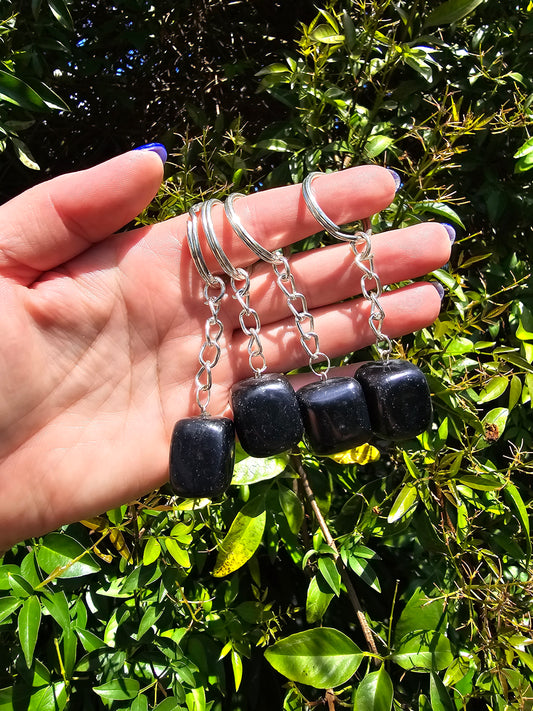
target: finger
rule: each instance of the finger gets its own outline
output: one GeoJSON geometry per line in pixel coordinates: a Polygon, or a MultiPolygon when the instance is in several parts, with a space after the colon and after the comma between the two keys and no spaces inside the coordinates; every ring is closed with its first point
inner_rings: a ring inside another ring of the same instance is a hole
{"type": "Polygon", "coordinates": [[[42,272],[52,269],[86,250],[89,246],[106,238],[136,216],[150,201],[158,190],[163,174],[162,160],[152,150],[139,150],[126,153],[87,170],[61,176],[32,188],[0,207],[0,274],[23,284],[32,283],[42,272]]]}
{"type": "MultiPolygon", "coordinates": [[[[422,223],[410,227],[376,235],[372,239],[372,249],[374,256],[374,267],[383,286],[419,277],[439,268],[449,260],[451,243],[446,229],[440,223],[422,223]]],[[[305,296],[308,307],[313,309],[345,300],[361,293],[361,271],[355,263],[354,256],[348,244],[338,244],[290,256],[290,264],[296,289],[305,296]]],[[[258,311],[262,325],[273,323],[289,314],[286,297],[276,284],[276,278],[270,265],[262,263],[253,266],[250,293],[250,305],[258,311]]],[[[227,299],[223,305],[229,322],[237,325],[240,306],[236,299],[227,299]]],[[[292,303],[298,308],[301,302],[297,300],[292,303]]]]}
{"type": "MultiPolygon", "coordinates": [[[[308,210],[303,198],[301,184],[257,192],[235,201],[235,210],[248,232],[262,245],[270,250],[281,248],[321,231],[321,227],[308,210]]],[[[374,165],[356,167],[335,173],[325,174],[313,181],[313,190],[318,202],[331,219],[340,225],[375,214],[389,205],[395,194],[395,181],[390,171],[374,165]]],[[[154,253],[175,263],[177,250],[182,268],[191,268],[192,262],[187,246],[186,235],[187,214],[153,226],[143,234],[143,239],[154,253]]],[[[231,262],[236,266],[250,265],[258,259],[238,238],[225,217],[222,205],[215,205],[212,210],[213,226],[218,240],[231,262]]],[[[220,273],[221,269],[205,243],[200,228],[201,244],[206,263],[211,271],[220,273]]]]}
{"type": "MultiPolygon", "coordinates": [[[[375,338],[368,322],[370,310],[370,303],[360,298],[352,301],[314,310],[315,330],[319,336],[321,351],[331,358],[339,357],[362,348],[374,342],[375,338]]],[[[384,293],[380,301],[386,315],[381,330],[391,338],[396,338],[428,326],[438,317],[441,301],[437,288],[428,283],[417,283],[393,291],[384,293]]],[[[261,329],[260,336],[269,372],[286,372],[308,364],[309,357],[301,346],[299,334],[291,318],[268,326],[261,329]]],[[[234,365],[234,380],[238,381],[250,375],[248,360],[248,339],[242,334],[235,332],[230,351],[234,365]]]]}

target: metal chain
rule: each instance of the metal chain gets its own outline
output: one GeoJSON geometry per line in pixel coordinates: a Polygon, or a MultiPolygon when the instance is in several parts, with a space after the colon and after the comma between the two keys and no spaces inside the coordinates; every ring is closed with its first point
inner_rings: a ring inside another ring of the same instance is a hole
{"type": "Polygon", "coordinates": [[[245,335],[249,338],[248,345],[249,365],[257,378],[266,370],[267,366],[262,344],[259,336],[261,325],[258,313],[249,303],[250,297],[250,278],[247,271],[239,268],[240,280],[244,280],[244,285],[238,288],[234,276],[230,281],[234,293],[234,297],[242,308],[239,314],[239,321],[241,329],[245,335]],[[260,366],[254,364],[254,359],[260,359],[260,366]],[[252,320],[251,324],[247,324],[245,319],[252,320]]]}
{"type": "Polygon", "coordinates": [[[277,261],[272,263],[272,267],[275,274],[277,285],[285,296],[289,308],[294,317],[296,327],[300,335],[300,342],[309,357],[309,367],[313,373],[325,381],[331,366],[329,357],[320,351],[319,338],[318,334],[315,330],[314,318],[308,309],[307,301],[304,295],[297,290],[294,278],[287,258],[280,251],[275,253],[278,257],[277,261]],[[326,361],[325,370],[317,371],[314,364],[318,361],[326,361]]]}
{"type": "Polygon", "coordinates": [[[382,286],[378,275],[374,269],[374,263],[371,245],[371,231],[360,232],[360,240],[350,242],[350,247],[354,255],[356,264],[363,272],[361,279],[361,291],[363,296],[370,304],[370,312],[368,323],[376,338],[376,348],[381,359],[388,360],[392,350],[392,343],[390,339],[381,329],[385,317],[385,313],[379,301],[382,294],[382,286]],[[374,288],[367,288],[368,281],[374,281],[374,288]],[[361,244],[361,240],[364,246],[361,250],[357,250],[357,243],[361,244]]]}
{"type": "Polygon", "coordinates": [[[224,281],[218,277],[214,277],[215,283],[211,284],[207,283],[204,288],[205,304],[209,307],[211,314],[205,322],[205,340],[200,350],[199,356],[200,368],[195,376],[196,392],[196,401],[203,415],[207,414],[207,410],[210,400],[212,384],[212,370],[218,362],[221,354],[221,349],[219,342],[224,330],[223,324],[218,317],[222,300],[227,290],[224,281]],[[219,289],[219,294],[210,294],[209,289],[219,289]]]}

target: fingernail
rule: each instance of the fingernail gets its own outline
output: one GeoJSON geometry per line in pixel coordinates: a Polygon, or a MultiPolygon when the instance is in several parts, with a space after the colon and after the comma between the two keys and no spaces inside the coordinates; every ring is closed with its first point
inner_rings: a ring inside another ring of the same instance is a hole
{"type": "Polygon", "coordinates": [[[387,168],[387,169],[391,174],[393,178],[395,183],[395,188],[397,192],[402,186],[403,185],[402,180],[399,174],[394,170],[387,168]]]}
{"type": "Polygon", "coordinates": [[[440,282],[434,281],[430,281],[429,283],[436,289],[440,297],[441,301],[443,300],[445,294],[445,290],[443,286],[440,282]]]}
{"type": "Polygon", "coordinates": [[[167,159],[167,153],[166,149],[164,145],[160,143],[149,143],[135,148],[132,150],[148,150],[153,152],[157,154],[160,158],[164,165],[167,159]]]}
{"type": "Polygon", "coordinates": [[[450,241],[452,245],[455,240],[456,236],[456,232],[455,230],[450,224],[446,223],[441,223],[442,225],[446,230],[448,234],[450,241]]]}

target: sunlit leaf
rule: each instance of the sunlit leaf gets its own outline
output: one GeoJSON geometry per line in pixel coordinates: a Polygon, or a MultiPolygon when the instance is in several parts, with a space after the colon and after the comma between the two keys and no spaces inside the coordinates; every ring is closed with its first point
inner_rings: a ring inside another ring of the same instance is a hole
{"type": "Polygon", "coordinates": [[[322,556],[318,558],[318,567],[322,575],[334,594],[338,596],[340,593],[340,574],[335,562],[330,556],[322,556]]]}
{"type": "Polygon", "coordinates": [[[147,541],[143,551],[143,565],[148,566],[158,559],[161,553],[161,546],[158,540],[154,537],[150,537],[147,541]]]}
{"type": "Polygon", "coordinates": [[[274,668],[288,679],[320,689],[336,687],[344,683],[355,673],[363,658],[363,654],[351,639],[336,629],[323,627],[297,633],[277,642],[266,650],[265,657],[274,668]]]}
{"type": "Polygon", "coordinates": [[[135,679],[125,677],[121,677],[98,686],[93,687],[93,691],[101,698],[107,702],[134,699],[138,694],[140,687],[139,682],[135,679]]]}
{"type": "Polygon", "coordinates": [[[429,12],[424,24],[427,27],[450,24],[461,20],[475,10],[484,0],[448,0],[429,12]]]}
{"type": "Polygon", "coordinates": [[[249,501],[239,512],[232,523],[228,532],[220,545],[213,573],[214,577],[223,577],[243,566],[254,554],[261,542],[266,521],[265,499],[262,495],[249,501]]]}
{"type": "Polygon", "coordinates": [[[316,577],[313,577],[309,584],[306,601],[306,618],[308,623],[312,624],[322,619],[334,595],[330,590],[324,591],[321,588],[316,577]]]}
{"type": "Polygon", "coordinates": [[[18,634],[21,646],[23,651],[27,666],[31,666],[41,620],[41,608],[39,600],[36,596],[31,596],[25,600],[19,613],[18,618],[18,634]]]}
{"type": "Polygon", "coordinates": [[[322,24],[314,28],[310,35],[311,39],[315,41],[327,44],[339,44],[344,42],[344,35],[337,33],[330,25],[322,24]]]}
{"type": "Polygon", "coordinates": [[[391,659],[404,669],[412,671],[437,671],[445,668],[452,662],[453,657],[449,640],[443,634],[425,631],[419,631],[406,636],[400,642],[398,648],[391,659]]]}
{"type": "Polygon", "coordinates": [[[391,711],[394,693],[392,681],[383,664],[379,670],[366,675],[359,684],[356,691],[354,708],[366,711],[391,711]]]}
{"type": "Polygon", "coordinates": [[[462,221],[456,212],[450,206],[440,202],[426,200],[415,203],[412,208],[414,213],[418,214],[431,213],[454,223],[465,229],[465,227],[462,221]]]}
{"type": "Polygon", "coordinates": [[[37,563],[46,574],[61,578],[71,578],[80,577],[94,573],[100,570],[100,566],[80,543],[68,535],[60,533],[51,533],[44,537],[42,544],[37,547],[37,563]]]}
{"type": "Polygon", "coordinates": [[[418,501],[418,491],[416,485],[412,483],[407,483],[402,488],[394,502],[387,518],[388,523],[393,523],[397,521],[408,514],[413,512],[417,505],[418,501]]]}
{"type": "Polygon", "coordinates": [[[430,698],[432,711],[456,711],[456,706],[452,701],[445,686],[437,674],[436,675],[433,671],[430,676],[430,698]]]}
{"type": "Polygon", "coordinates": [[[287,466],[287,458],[282,456],[267,458],[259,458],[247,457],[243,459],[235,464],[232,482],[233,486],[239,486],[250,485],[262,481],[271,479],[283,473],[287,466]]]}

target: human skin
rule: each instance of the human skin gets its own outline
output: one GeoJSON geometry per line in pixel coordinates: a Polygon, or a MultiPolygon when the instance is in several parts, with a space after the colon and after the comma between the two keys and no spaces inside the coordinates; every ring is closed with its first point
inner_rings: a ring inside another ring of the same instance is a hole
{"type": "MultiPolygon", "coordinates": [[[[168,450],[173,424],[181,418],[197,414],[194,380],[208,312],[203,295],[203,284],[190,257],[186,237],[187,215],[127,232],[116,233],[148,204],[161,184],[163,169],[159,156],[150,150],[131,151],[93,168],[45,182],[0,207],[0,294],[2,331],[0,357],[0,550],[69,522],[86,518],[132,500],[162,485],[168,477],[168,450]]],[[[332,358],[356,350],[374,341],[368,322],[369,305],[359,298],[345,301],[360,292],[360,275],[347,244],[342,243],[290,257],[297,287],[306,295],[320,338],[320,349],[332,358]]],[[[308,362],[284,298],[273,282],[271,266],[255,262],[255,256],[235,237],[218,204],[213,210],[214,228],[225,251],[235,266],[251,266],[251,303],[261,316],[261,336],[269,372],[286,372],[308,362]]],[[[438,223],[427,223],[374,236],[375,267],[384,284],[413,279],[441,266],[449,259],[450,241],[446,229],[438,223]]],[[[317,224],[306,208],[299,185],[256,193],[235,202],[236,211],[249,232],[268,249],[284,247],[318,231],[317,224]]],[[[312,186],[320,206],[339,225],[376,213],[386,207],[394,198],[395,186],[391,172],[376,166],[363,166],[319,177],[312,186]]],[[[210,414],[228,414],[231,384],[250,376],[246,338],[239,328],[237,300],[226,297],[220,313],[223,321],[222,356],[213,373],[210,414]]],[[[439,313],[441,298],[432,284],[419,282],[383,294],[382,302],[386,315],[382,331],[395,338],[431,324],[439,313]]],[[[203,246],[210,269],[217,272],[217,265],[203,246]]]]}

